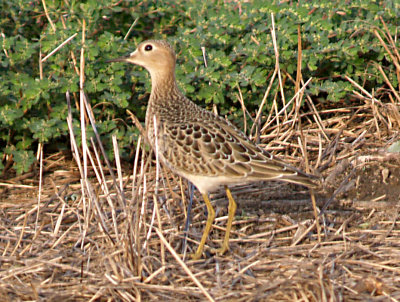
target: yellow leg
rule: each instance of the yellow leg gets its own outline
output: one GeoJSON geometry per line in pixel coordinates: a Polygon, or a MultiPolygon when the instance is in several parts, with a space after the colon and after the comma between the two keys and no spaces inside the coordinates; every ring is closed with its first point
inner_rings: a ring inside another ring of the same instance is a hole
{"type": "Polygon", "coordinates": [[[228,218],[224,240],[222,244],[220,250],[219,248],[217,252],[221,254],[221,255],[225,253],[229,248],[229,238],[232,224],[236,210],[237,206],[235,201],[228,187],[226,185],[225,187],[226,193],[229,201],[228,212],[228,218]]]}
{"type": "Polygon", "coordinates": [[[207,222],[199,245],[197,250],[195,254],[192,255],[192,259],[196,260],[200,258],[202,255],[203,249],[207,238],[210,232],[215,216],[215,212],[213,208],[207,195],[208,194],[203,194],[203,198],[206,204],[207,209],[208,213],[207,222]]]}

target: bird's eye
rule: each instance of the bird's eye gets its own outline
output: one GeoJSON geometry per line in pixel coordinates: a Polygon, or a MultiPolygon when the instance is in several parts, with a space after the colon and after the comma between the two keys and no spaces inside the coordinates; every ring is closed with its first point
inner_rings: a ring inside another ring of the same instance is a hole
{"type": "Polygon", "coordinates": [[[149,45],[146,45],[144,49],[146,50],[144,51],[151,51],[153,49],[152,45],[148,44],[149,45]]]}

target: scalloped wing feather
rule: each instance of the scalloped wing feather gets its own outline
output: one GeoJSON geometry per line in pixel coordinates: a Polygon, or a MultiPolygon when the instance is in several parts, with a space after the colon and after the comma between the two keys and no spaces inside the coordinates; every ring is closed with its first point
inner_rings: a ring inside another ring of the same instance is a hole
{"type": "Polygon", "coordinates": [[[308,175],[295,168],[288,165],[281,161],[276,159],[253,143],[239,130],[223,119],[211,113],[206,115],[203,121],[193,121],[185,123],[166,123],[159,137],[160,145],[160,150],[165,161],[173,170],[185,177],[189,174],[195,174],[199,176],[224,177],[230,182],[241,181],[271,180],[276,179],[305,185],[311,187],[315,185],[308,175]]]}

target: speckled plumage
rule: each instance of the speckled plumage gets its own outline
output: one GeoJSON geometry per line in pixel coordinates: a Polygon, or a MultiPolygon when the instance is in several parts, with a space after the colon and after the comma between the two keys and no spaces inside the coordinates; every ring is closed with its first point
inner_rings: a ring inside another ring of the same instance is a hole
{"type": "MultiPolygon", "coordinates": [[[[208,200],[207,193],[223,185],[265,180],[281,180],[311,186],[315,186],[311,176],[300,171],[273,157],[252,142],[239,130],[228,121],[198,106],[183,95],[177,86],[175,78],[175,53],[171,46],[165,41],[149,40],[140,44],[135,52],[125,57],[113,61],[125,61],[145,67],[150,73],[152,81],[152,89],[146,114],[146,129],[149,140],[163,162],[176,173],[190,180],[199,190],[203,194],[209,213],[205,233],[210,230],[210,225],[214,217],[213,210],[208,200]]],[[[232,223],[234,212],[236,205],[227,188],[230,205],[230,223],[232,223]]],[[[195,258],[200,258],[207,233],[204,234],[195,258]]],[[[228,242],[224,241],[222,253],[228,248],[228,242]]],[[[230,237],[227,233],[225,241],[230,237]]],[[[230,230],[229,224],[226,231],[230,230]]]]}

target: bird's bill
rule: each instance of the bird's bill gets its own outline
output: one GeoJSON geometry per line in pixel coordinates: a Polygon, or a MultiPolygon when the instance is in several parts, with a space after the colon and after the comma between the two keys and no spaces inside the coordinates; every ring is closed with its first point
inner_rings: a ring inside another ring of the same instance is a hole
{"type": "Polygon", "coordinates": [[[129,54],[128,55],[113,59],[107,60],[106,63],[119,62],[126,62],[133,63],[132,60],[135,56],[136,52],[136,51],[129,54]]]}
{"type": "Polygon", "coordinates": [[[131,55],[125,55],[127,56],[118,57],[120,58],[111,59],[107,60],[106,63],[119,62],[127,62],[130,56],[131,55]]]}

